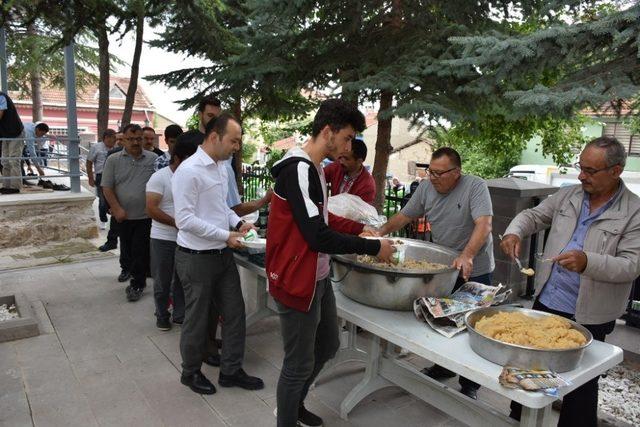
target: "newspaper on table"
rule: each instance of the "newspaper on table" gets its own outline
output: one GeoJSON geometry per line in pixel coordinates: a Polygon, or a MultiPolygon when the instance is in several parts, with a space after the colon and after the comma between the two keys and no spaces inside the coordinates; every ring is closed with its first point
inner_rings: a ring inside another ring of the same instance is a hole
{"type": "Polygon", "coordinates": [[[500,304],[506,300],[511,293],[510,289],[500,293],[503,288],[501,284],[497,286],[490,286],[475,282],[466,282],[448,298],[422,297],[414,301],[414,312],[417,318],[426,322],[435,330],[446,337],[451,338],[465,329],[464,316],[466,312],[487,306],[500,304]]]}
{"type": "Polygon", "coordinates": [[[499,383],[506,388],[519,389],[535,392],[540,391],[549,396],[554,397],[559,397],[559,389],[567,386],[571,384],[568,380],[566,380],[553,371],[541,370],[526,370],[515,367],[505,366],[499,376],[499,383]]]}

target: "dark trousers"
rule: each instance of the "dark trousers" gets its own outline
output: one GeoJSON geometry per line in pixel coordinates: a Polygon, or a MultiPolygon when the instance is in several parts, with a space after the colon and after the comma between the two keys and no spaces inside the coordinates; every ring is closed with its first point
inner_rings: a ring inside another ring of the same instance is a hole
{"type": "MultiPolygon", "coordinates": [[[[485,274],[469,278],[468,281],[476,282],[487,285],[491,285],[492,273],[485,274]]],[[[472,389],[477,391],[480,387],[480,385],[464,377],[460,376],[459,381],[460,387],[472,389]]],[[[459,277],[456,282],[453,289],[453,293],[463,285],[466,281],[461,277],[459,277]]]]}
{"type": "Polygon", "coordinates": [[[98,204],[99,202],[98,209],[99,217],[100,221],[104,223],[108,221],[107,213],[109,208],[105,198],[102,190],[101,183],[102,173],[96,175],[95,180],[96,190],[96,194],[98,198],[98,204]]]}
{"type": "Polygon", "coordinates": [[[175,268],[175,262],[176,242],[151,238],[150,241],[151,270],[154,283],[154,297],[156,310],[155,314],[158,319],[169,319],[169,314],[168,309],[170,296],[172,296],[173,304],[173,320],[184,320],[185,305],[183,288],[175,268]]]}
{"type": "Polygon", "coordinates": [[[149,269],[149,243],[150,237],[151,219],[140,219],[138,220],[126,220],[118,224],[118,228],[121,245],[121,254],[120,261],[122,269],[131,273],[131,286],[142,289],[146,286],[146,274],[149,269]]]}
{"type": "Polygon", "coordinates": [[[185,316],[181,331],[180,348],[182,359],[182,375],[191,375],[199,370],[206,355],[207,343],[214,306],[221,313],[225,320],[222,330],[223,342],[220,373],[231,375],[242,367],[244,355],[246,330],[245,317],[245,307],[240,284],[240,279],[232,251],[226,247],[221,254],[192,254],[177,250],[175,255],[176,269],[184,289],[185,299],[185,316]]]}
{"type": "MultiPolygon", "coordinates": [[[[570,427],[574,426],[587,427],[597,427],[598,391],[598,376],[572,391],[563,397],[561,411],[558,426],[563,427],[570,427]]],[[[586,325],[582,325],[592,333],[594,339],[600,341],[604,342],[606,335],[612,332],[615,326],[615,320],[604,324],[586,325]]],[[[575,320],[571,314],[554,310],[541,303],[536,299],[532,308],[538,310],[558,315],[570,319],[575,320]]],[[[521,416],[522,405],[516,402],[512,402],[510,417],[520,421],[521,416]]]]}
{"type": "Polygon", "coordinates": [[[277,303],[280,320],[285,355],[277,387],[277,427],[291,427],[296,426],[298,417],[298,408],[304,402],[310,386],[326,362],[334,357],[340,345],[335,298],[329,279],[325,279],[316,283],[316,291],[309,312],[301,312],[277,303]]]}

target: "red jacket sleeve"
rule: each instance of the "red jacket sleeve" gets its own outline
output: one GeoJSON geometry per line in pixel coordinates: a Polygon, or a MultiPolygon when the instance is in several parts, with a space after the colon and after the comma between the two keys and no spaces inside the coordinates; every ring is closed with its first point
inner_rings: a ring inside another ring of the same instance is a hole
{"type": "Polygon", "coordinates": [[[365,225],[337,215],[335,215],[329,212],[329,227],[334,230],[343,233],[355,235],[359,235],[362,231],[365,225]]]}
{"type": "Polygon", "coordinates": [[[375,199],[376,193],[375,181],[371,175],[368,175],[364,181],[363,179],[361,191],[359,190],[358,194],[366,203],[373,204],[375,199]]]}

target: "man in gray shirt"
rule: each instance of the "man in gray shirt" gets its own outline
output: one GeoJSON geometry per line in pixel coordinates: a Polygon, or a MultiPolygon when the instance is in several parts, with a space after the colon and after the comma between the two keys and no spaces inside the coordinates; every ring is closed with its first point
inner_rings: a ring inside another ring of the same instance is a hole
{"type": "Polygon", "coordinates": [[[107,204],[101,189],[102,175],[107,156],[108,151],[115,147],[116,139],[116,132],[112,129],[105,129],[102,140],[92,145],[86,160],[86,168],[90,187],[96,187],[96,191],[99,203],[99,217],[101,224],[101,230],[106,228],[108,208],[107,204]]]}
{"type": "Polygon", "coordinates": [[[146,284],[146,274],[149,268],[149,247],[151,220],[146,213],[146,185],[154,170],[154,162],[157,157],[153,152],[143,150],[142,128],[135,124],[128,124],[123,131],[124,137],[123,141],[124,149],[107,157],[102,176],[102,190],[111,210],[113,216],[119,224],[118,228],[121,244],[121,266],[123,270],[121,276],[125,273],[131,273],[130,285],[125,289],[128,301],[138,301],[146,284]]]}
{"type": "MultiPolygon", "coordinates": [[[[384,235],[398,230],[417,218],[426,216],[431,225],[432,241],[460,252],[452,265],[462,272],[455,285],[454,291],[466,281],[473,281],[485,284],[491,284],[491,277],[495,266],[493,254],[493,243],[491,235],[492,221],[492,205],[486,181],[474,176],[461,174],[461,158],[453,148],[443,147],[434,152],[427,172],[429,179],[422,181],[405,207],[380,228],[379,234],[384,235]]],[[[422,371],[429,376],[436,379],[455,376],[455,374],[437,365],[422,371]]],[[[479,385],[461,377],[460,382],[462,387],[461,392],[474,399],[479,385]]]]}

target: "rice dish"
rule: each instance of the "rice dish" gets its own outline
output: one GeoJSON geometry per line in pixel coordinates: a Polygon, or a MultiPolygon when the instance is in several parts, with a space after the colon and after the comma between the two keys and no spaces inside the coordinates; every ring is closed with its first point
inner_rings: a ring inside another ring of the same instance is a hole
{"type": "Polygon", "coordinates": [[[357,255],[357,261],[361,263],[379,267],[411,270],[427,272],[440,270],[449,268],[444,264],[431,262],[424,260],[417,260],[406,258],[401,262],[396,263],[388,262],[382,262],[374,256],[366,255],[357,255]]]}
{"type": "Polygon", "coordinates": [[[474,328],[480,333],[488,337],[507,343],[541,349],[570,349],[579,347],[587,343],[587,338],[580,332],[572,328],[569,321],[559,316],[547,316],[540,318],[535,318],[519,312],[508,312],[504,311],[490,317],[484,316],[476,322],[474,328]]]}

